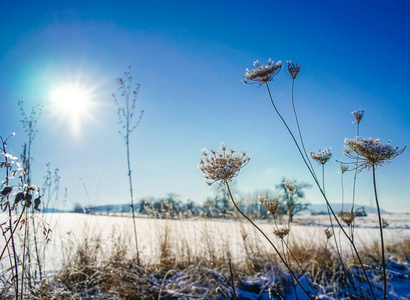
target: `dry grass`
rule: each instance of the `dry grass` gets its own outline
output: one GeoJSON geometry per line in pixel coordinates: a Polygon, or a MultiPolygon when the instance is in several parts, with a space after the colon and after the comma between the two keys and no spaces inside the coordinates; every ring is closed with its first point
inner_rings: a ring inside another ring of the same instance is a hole
{"type": "MultiPolygon", "coordinates": [[[[241,257],[233,257],[234,280],[236,288],[257,294],[267,292],[278,299],[285,298],[292,288],[291,278],[278,257],[269,248],[263,247],[260,237],[254,228],[237,220],[238,229],[241,239],[241,244],[233,245],[228,238],[221,245],[221,237],[215,235],[212,221],[206,222],[194,240],[185,229],[165,220],[149,232],[153,235],[151,241],[152,245],[145,245],[147,249],[152,249],[152,257],[144,260],[142,264],[138,266],[129,234],[113,229],[108,238],[104,238],[99,230],[84,230],[90,234],[76,240],[72,238],[64,247],[65,256],[63,265],[56,275],[26,291],[25,299],[153,299],[232,299],[231,277],[228,261],[239,247],[245,255],[241,257]]],[[[319,243],[313,240],[309,243],[289,242],[289,248],[284,245],[284,251],[289,259],[292,270],[300,276],[304,275],[314,289],[333,295],[339,295],[344,273],[335,250],[330,243],[319,243]]],[[[390,259],[409,262],[410,240],[403,241],[386,247],[390,259]]],[[[378,272],[379,252],[376,244],[363,250],[362,256],[369,269],[378,272]]],[[[351,289],[358,289],[363,286],[350,277],[351,289]]],[[[347,266],[350,275],[355,277],[354,259],[352,265],[347,266]]],[[[281,239],[274,240],[281,249],[281,239]]],[[[3,298],[7,299],[7,291],[3,289],[3,298]]]]}

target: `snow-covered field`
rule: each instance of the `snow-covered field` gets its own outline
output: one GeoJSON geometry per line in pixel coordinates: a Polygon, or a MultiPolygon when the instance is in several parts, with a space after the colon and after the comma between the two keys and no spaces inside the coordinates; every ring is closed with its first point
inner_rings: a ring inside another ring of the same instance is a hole
{"type": "MultiPolygon", "coordinates": [[[[167,240],[171,250],[169,254],[177,259],[192,258],[208,258],[214,256],[225,261],[228,253],[234,262],[240,263],[245,261],[247,256],[245,249],[243,236],[246,235],[247,248],[252,247],[260,253],[273,253],[272,248],[252,226],[244,219],[227,220],[207,219],[160,220],[139,216],[136,221],[140,254],[144,265],[154,265],[160,262],[161,252],[161,243],[167,240]]],[[[86,241],[90,246],[91,251],[98,249],[99,255],[108,259],[112,250],[123,245],[130,250],[129,256],[135,255],[135,249],[132,218],[128,215],[120,215],[114,216],[64,213],[62,214],[45,214],[43,218],[53,231],[50,242],[43,248],[40,244],[39,249],[45,249],[42,265],[50,278],[72,259],[78,247],[86,241]],[[93,243],[98,244],[98,248],[92,247],[93,243]]],[[[327,240],[324,230],[331,224],[328,216],[295,216],[289,235],[289,244],[298,244],[307,249],[327,244],[328,249],[334,249],[334,238],[327,240]]],[[[237,291],[245,299],[271,299],[269,285],[280,277],[289,275],[269,271],[265,274],[252,277],[247,281],[242,281],[237,291]],[[247,292],[248,287],[257,286],[260,292],[247,292]]],[[[406,299],[410,296],[409,282],[410,278],[408,262],[404,261],[399,263],[392,262],[388,265],[389,277],[388,289],[390,299],[406,299]]],[[[377,215],[371,213],[366,217],[357,217],[355,221],[354,238],[358,249],[370,249],[380,241],[377,215]]],[[[384,238],[387,245],[410,239],[410,214],[386,214],[382,217],[388,221],[389,226],[384,229],[384,238]]],[[[266,221],[255,221],[279,248],[281,241],[271,232],[275,226],[284,227],[285,223],[266,221]]],[[[343,251],[350,249],[349,242],[335,225],[335,235],[343,251]]],[[[382,291],[379,277],[376,284],[378,296],[382,291]]],[[[1,264],[4,271],[7,267],[8,259],[2,259],[1,264]]],[[[174,282],[170,279],[165,287],[169,286],[171,292],[174,282]]],[[[294,299],[290,289],[286,299],[294,299]]],[[[321,299],[337,299],[329,294],[321,299]]],[[[182,273],[174,278],[185,278],[182,273]]],[[[0,246],[4,247],[4,241],[0,241],[0,246]]],[[[44,242],[40,235],[39,244],[44,242]]],[[[299,299],[304,299],[303,295],[299,295],[299,299]]],[[[163,282],[158,282],[162,289],[163,282]]],[[[37,227],[41,224],[37,219],[37,227]]]]}
{"type": "MultiPolygon", "coordinates": [[[[136,219],[139,246],[142,258],[149,263],[158,263],[160,247],[158,240],[162,239],[166,227],[169,235],[169,239],[176,249],[189,247],[193,255],[205,255],[209,247],[224,253],[229,251],[233,259],[239,261],[245,258],[241,228],[245,229],[248,234],[248,239],[252,239],[261,247],[265,247],[267,251],[271,251],[269,245],[253,227],[245,220],[212,220],[204,219],[162,220],[142,217],[136,219]]],[[[53,232],[50,243],[46,247],[46,269],[50,271],[59,269],[63,260],[69,256],[68,251],[86,238],[91,239],[99,237],[108,250],[112,244],[118,241],[120,235],[123,242],[133,244],[133,226],[131,217],[121,216],[91,215],[67,213],[65,214],[49,214],[44,217],[49,223],[53,232]]],[[[308,246],[314,244],[318,245],[326,241],[324,230],[330,223],[328,216],[297,216],[292,224],[289,236],[290,242],[296,242],[308,246]]],[[[377,216],[372,214],[365,217],[357,217],[354,232],[356,244],[358,248],[370,247],[379,242],[379,233],[377,216]]],[[[389,214],[384,217],[390,224],[384,231],[385,244],[390,244],[410,238],[410,214],[389,214]]],[[[255,222],[275,241],[280,243],[279,239],[272,233],[275,223],[266,221],[255,222]]],[[[341,235],[342,248],[347,248],[350,243],[341,235]]],[[[337,237],[339,230],[336,225],[335,230],[337,237]]]]}

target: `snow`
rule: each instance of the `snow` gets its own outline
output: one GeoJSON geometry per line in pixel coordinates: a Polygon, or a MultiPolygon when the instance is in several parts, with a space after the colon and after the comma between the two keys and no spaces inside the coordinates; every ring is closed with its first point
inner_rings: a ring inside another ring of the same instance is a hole
{"type": "MultiPolygon", "coordinates": [[[[164,238],[164,232],[167,231],[169,240],[175,251],[189,249],[192,256],[208,256],[211,250],[222,257],[229,252],[234,262],[244,261],[246,254],[243,245],[241,230],[247,232],[250,243],[257,243],[259,247],[267,252],[272,251],[271,245],[245,220],[190,219],[178,220],[163,220],[139,217],[136,222],[141,258],[145,263],[154,264],[159,262],[160,252],[160,245],[158,241],[164,238]]],[[[77,246],[85,239],[91,241],[97,238],[102,241],[102,253],[108,253],[117,243],[127,243],[134,250],[133,223],[131,217],[122,215],[116,216],[77,214],[71,213],[53,214],[44,214],[44,219],[49,223],[52,230],[51,242],[46,245],[44,259],[44,268],[50,275],[60,269],[64,262],[71,258],[77,246]]],[[[330,223],[329,217],[324,215],[316,216],[303,216],[295,216],[289,235],[289,243],[298,243],[307,247],[313,244],[324,244],[327,240],[324,230],[330,223]]],[[[390,262],[387,267],[389,276],[388,287],[390,297],[396,299],[410,299],[409,277],[410,271],[409,263],[404,262],[390,262]]],[[[358,249],[365,249],[372,246],[380,241],[377,214],[370,214],[366,217],[356,217],[354,230],[355,242],[358,249]]],[[[266,286],[275,281],[274,274],[267,273],[262,276],[244,281],[238,289],[238,295],[244,299],[271,299],[272,291],[266,286]],[[259,289],[257,298],[251,287],[259,289]]],[[[393,244],[410,238],[409,214],[388,214],[383,217],[389,222],[389,226],[384,229],[385,244],[393,244]]],[[[271,221],[257,220],[256,222],[275,244],[280,244],[280,240],[272,233],[275,223],[271,221]]],[[[335,225],[335,233],[342,249],[349,249],[350,244],[335,225]]],[[[321,294],[321,299],[333,299],[334,295],[321,294]]],[[[294,299],[293,288],[289,290],[288,299],[294,299]]],[[[299,299],[304,299],[304,294],[298,294],[299,299]]],[[[0,241],[0,246],[4,247],[4,241],[0,241]]],[[[3,268],[7,260],[2,259],[3,268]]],[[[345,230],[349,232],[348,227],[344,226],[345,230]]],[[[329,239],[329,243],[333,243],[333,239],[329,239]]],[[[377,289],[379,295],[382,289],[377,289]]],[[[301,277],[302,284],[305,279],[301,277]]],[[[290,276],[284,274],[280,276],[290,276]]]]}

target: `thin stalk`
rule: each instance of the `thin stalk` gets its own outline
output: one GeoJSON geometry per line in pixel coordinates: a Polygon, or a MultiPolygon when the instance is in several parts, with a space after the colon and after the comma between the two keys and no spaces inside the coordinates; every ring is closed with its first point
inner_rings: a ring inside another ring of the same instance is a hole
{"type": "MultiPolygon", "coordinates": [[[[132,216],[133,222],[134,235],[136,246],[137,264],[140,265],[140,259],[138,242],[136,225],[136,221],[134,205],[134,199],[133,192],[132,179],[130,163],[129,148],[129,135],[127,134],[126,142],[127,152],[127,157],[128,173],[130,189],[131,205],[132,216]]],[[[128,124],[127,122],[127,126],[128,128],[128,124]]]]}
{"type": "MultiPolygon", "coordinates": [[[[8,245],[11,239],[12,241],[12,245],[14,245],[14,239],[13,237],[15,232],[17,228],[19,223],[20,223],[22,216],[25,211],[25,207],[24,205],[23,209],[15,226],[11,233],[10,237],[7,240],[6,244],[3,249],[1,254],[0,255],[0,260],[1,260],[8,245]]],[[[10,219],[11,221],[11,218],[10,219]]]]}
{"type": "Polygon", "coordinates": [[[280,119],[290,135],[296,147],[310,173],[316,182],[317,182],[317,178],[314,171],[310,166],[308,162],[307,163],[307,158],[305,158],[301,149],[293,133],[290,129],[286,122],[283,118],[276,106],[273,100],[270,90],[269,86],[266,82],[267,93],[268,91],[269,98],[274,109],[280,119]]]}
{"type": "MultiPolygon", "coordinates": [[[[349,297],[349,299],[352,299],[351,296],[349,287],[347,279],[346,270],[337,241],[335,234],[333,234],[334,242],[335,240],[336,251],[338,255],[339,259],[343,269],[343,280],[345,284],[349,297]]],[[[322,183],[323,191],[325,194],[325,174],[324,172],[325,164],[321,164],[322,168],[322,183]]],[[[327,209],[330,222],[333,233],[334,233],[334,227],[331,214],[328,205],[327,209]]]]}
{"type": "Polygon", "coordinates": [[[23,259],[22,263],[21,282],[21,292],[20,294],[21,300],[23,300],[24,279],[25,265],[25,260],[26,244],[27,238],[28,224],[28,212],[26,209],[26,219],[24,224],[25,224],[24,240],[23,247],[23,254],[22,259],[23,259]]]}
{"type": "Polygon", "coordinates": [[[308,298],[314,300],[304,288],[293,272],[290,267],[282,256],[279,251],[270,239],[247,215],[243,213],[241,209],[239,208],[234,199],[228,183],[229,182],[225,182],[229,195],[235,207],[243,217],[249,221],[265,238],[273,248],[278,255],[280,259],[285,266],[287,268],[291,275],[302,290],[307,296],[308,298]]]}
{"type": "MultiPolygon", "coordinates": [[[[11,238],[12,244],[13,255],[14,261],[14,268],[12,261],[10,257],[10,264],[14,281],[14,285],[16,297],[18,300],[18,283],[19,285],[18,272],[17,257],[14,239],[14,233],[19,223],[18,221],[13,231],[12,210],[10,206],[10,195],[7,195],[7,209],[9,216],[9,227],[11,234],[4,247],[2,252],[0,256],[0,261],[6,249],[7,249],[10,256],[10,254],[10,250],[8,245],[11,238]]],[[[12,135],[8,136],[5,141],[0,135],[2,146],[1,151],[5,154],[7,153],[6,149],[7,141],[10,137],[14,135],[14,132],[12,135]]],[[[11,167],[6,167],[6,176],[5,181],[7,187],[9,184],[9,168],[11,167]]],[[[5,158],[6,165],[8,165],[8,159],[6,155],[5,158]]],[[[6,237],[3,231],[4,236],[6,240],[6,237]]],[[[19,220],[20,220],[22,215],[21,214],[19,220]]]]}
{"type": "MultiPolygon", "coordinates": [[[[305,270],[303,268],[294,255],[289,246],[288,242],[284,242],[285,245],[288,251],[297,265],[300,269],[303,274],[304,278],[305,277],[306,281],[312,290],[315,294],[315,295],[319,300],[319,297],[316,290],[312,285],[314,283],[311,283],[309,277],[305,276],[305,270]]],[[[290,262],[290,257],[289,260],[290,262]]]]}
{"type": "Polygon", "coordinates": [[[344,174],[342,171],[341,176],[341,186],[342,192],[341,190],[342,206],[342,214],[344,211],[344,182],[343,178],[344,180],[343,176],[344,174]]]}
{"type": "MultiPolygon", "coordinates": [[[[351,213],[353,213],[355,201],[355,195],[356,183],[358,171],[357,168],[359,157],[358,153],[356,156],[355,171],[353,181],[352,201],[352,203],[351,213]]],[[[357,123],[356,132],[356,137],[360,136],[359,135],[359,123],[357,123]]]]}
{"type": "Polygon", "coordinates": [[[364,273],[365,278],[368,285],[370,289],[373,299],[377,299],[374,293],[373,288],[368,277],[365,269],[360,257],[357,249],[351,237],[347,234],[342,225],[338,219],[328,200],[326,195],[321,187],[319,182],[315,174],[305,158],[301,150],[299,145],[290,129],[280,113],[277,108],[273,100],[268,84],[266,82],[266,86],[271,103],[275,111],[290,135],[304,163],[315,182],[315,183],[323,197],[328,207],[335,219],[339,227],[348,240],[351,244],[354,250],[355,254],[359,261],[360,266],[364,273]]]}
{"type": "Polygon", "coordinates": [[[235,300],[237,300],[237,297],[235,287],[234,277],[232,263],[230,258],[229,257],[229,262],[228,260],[230,270],[231,278],[231,283],[233,292],[233,296],[235,300]]]}
{"type": "Polygon", "coordinates": [[[289,228],[292,216],[292,211],[293,207],[291,203],[292,203],[292,192],[287,193],[289,194],[288,199],[288,226],[289,228]]]}
{"type": "MultiPolygon", "coordinates": [[[[357,153],[356,157],[355,168],[353,180],[352,200],[351,214],[352,212],[353,214],[355,204],[356,186],[358,170],[359,155],[357,153]]],[[[351,225],[351,237],[354,242],[354,227],[355,221],[354,219],[351,225]]],[[[360,123],[357,123],[356,130],[356,137],[360,136],[359,135],[360,126],[359,128],[360,123]]]]}
{"type": "Polygon", "coordinates": [[[297,126],[299,137],[303,151],[303,152],[312,171],[314,172],[314,169],[312,165],[306,150],[304,144],[301,131],[299,124],[297,113],[295,108],[294,99],[294,85],[295,79],[292,78],[291,97],[292,106],[296,124],[297,126]]]}
{"type": "MultiPolygon", "coordinates": [[[[286,254],[285,247],[285,243],[283,239],[281,239],[282,245],[282,251],[284,256],[287,261],[290,267],[290,257],[286,254]]],[[[292,283],[293,289],[294,287],[295,296],[295,300],[298,300],[297,292],[296,287],[296,285],[294,280],[291,276],[292,283]]]]}
{"type": "Polygon", "coordinates": [[[383,299],[387,299],[387,290],[386,269],[385,254],[384,245],[383,230],[382,221],[379,204],[377,191],[376,187],[375,166],[373,163],[372,167],[372,171],[373,183],[375,199],[377,208],[379,225],[381,241],[382,262],[383,272],[383,286],[384,288],[383,299]]]}
{"type": "MultiPolygon", "coordinates": [[[[7,247],[8,256],[11,268],[10,267],[12,274],[12,278],[15,278],[14,268],[13,267],[12,254],[9,247],[7,247]]],[[[0,227],[5,241],[7,240],[6,233],[5,235],[5,230],[3,228],[1,224],[0,223],[0,227]]],[[[14,288],[15,292],[17,290],[15,281],[13,281],[14,288]]]]}

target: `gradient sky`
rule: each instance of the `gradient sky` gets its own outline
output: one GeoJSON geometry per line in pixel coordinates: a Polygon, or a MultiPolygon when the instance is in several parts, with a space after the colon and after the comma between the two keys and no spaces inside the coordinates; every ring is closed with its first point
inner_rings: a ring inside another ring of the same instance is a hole
{"type": "MultiPolygon", "coordinates": [[[[311,152],[331,146],[334,158],[326,167],[326,188],[331,202],[341,202],[340,174],[335,159],[347,161],[343,154],[344,139],[356,137],[351,111],[365,109],[360,136],[371,137],[402,147],[410,142],[409,102],[410,4],[405,1],[178,1],[0,1],[0,135],[5,137],[14,131],[17,135],[9,140],[8,150],[18,155],[26,138],[20,123],[21,116],[17,102],[22,100],[27,113],[36,103],[44,106],[32,152],[33,182],[42,185],[47,163],[60,170],[61,186],[68,189],[67,203],[60,203],[60,207],[71,208],[75,202],[86,204],[128,203],[129,197],[125,145],[120,135],[116,110],[111,93],[118,93],[116,79],[132,64],[134,79],[142,85],[137,106],[146,112],[140,125],[131,136],[131,156],[136,199],[146,196],[162,197],[171,192],[199,203],[214,193],[214,187],[205,186],[203,175],[197,168],[202,148],[217,148],[222,141],[239,150],[246,149],[252,160],[241,172],[234,185],[235,191],[243,195],[258,190],[273,189],[283,177],[313,183],[288,135],[270,105],[265,88],[241,83],[246,68],[252,68],[253,60],[290,60],[301,63],[303,69],[295,85],[295,98],[307,150],[311,152]],[[95,106],[82,121],[79,131],[73,132],[69,122],[51,106],[50,95],[65,84],[78,84],[91,92],[95,106]],[[82,180],[86,186],[91,199],[87,199],[82,180]]],[[[406,187],[410,182],[409,148],[390,164],[376,170],[381,207],[387,210],[410,212],[410,197],[406,187]]],[[[290,101],[291,80],[283,70],[270,85],[276,104],[294,129],[290,101]]],[[[370,172],[365,170],[358,177],[357,202],[368,205],[374,203],[370,172]]],[[[313,203],[324,203],[316,189],[312,188],[307,194],[307,200],[313,203]]],[[[352,172],[345,175],[346,203],[351,195],[352,172]]]]}

